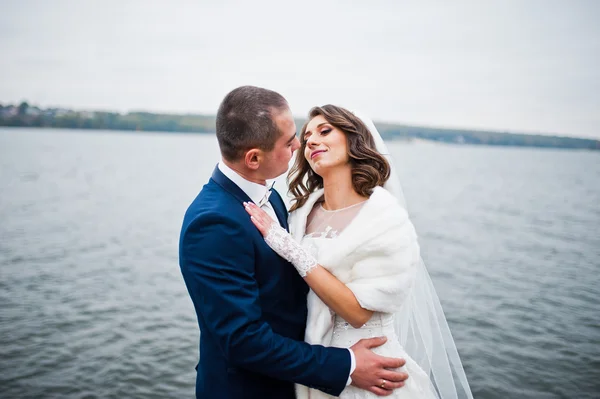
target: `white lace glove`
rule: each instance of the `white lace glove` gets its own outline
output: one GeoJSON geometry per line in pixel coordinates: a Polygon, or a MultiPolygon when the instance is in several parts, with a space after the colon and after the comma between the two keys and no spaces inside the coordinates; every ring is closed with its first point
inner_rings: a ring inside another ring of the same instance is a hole
{"type": "Polygon", "coordinates": [[[295,241],[289,233],[276,223],[272,223],[265,237],[266,243],[279,255],[291,263],[302,277],[306,277],[307,274],[318,265],[317,260],[298,243],[295,241]]]}
{"type": "Polygon", "coordinates": [[[251,216],[252,221],[264,237],[267,244],[279,255],[291,263],[302,277],[306,277],[307,274],[318,265],[317,260],[298,243],[294,240],[290,234],[277,223],[263,210],[253,203],[244,203],[245,209],[251,216]]]}

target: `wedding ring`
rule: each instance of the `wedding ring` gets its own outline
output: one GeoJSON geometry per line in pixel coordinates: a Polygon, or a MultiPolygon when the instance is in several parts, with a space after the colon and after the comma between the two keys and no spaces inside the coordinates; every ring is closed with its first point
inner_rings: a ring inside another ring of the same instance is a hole
{"type": "Polygon", "coordinates": [[[387,380],[383,379],[381,385],[379,386],[383,389],[385,389],[386,381],[387,380]]]}

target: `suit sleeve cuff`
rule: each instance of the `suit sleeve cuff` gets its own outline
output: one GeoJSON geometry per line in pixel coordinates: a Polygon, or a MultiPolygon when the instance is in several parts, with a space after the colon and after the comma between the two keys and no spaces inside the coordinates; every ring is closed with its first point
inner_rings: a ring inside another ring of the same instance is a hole
{"type": "Polygon", "coordinates": [[[351,376],[355,370],[356,368],[356,361],[355,356],[353,352],[350,348],[348,348],[350,355],[351,361],[351,365],[349,374],[346,386],[348,386],[352,383],[352,379],[351,376]]]}

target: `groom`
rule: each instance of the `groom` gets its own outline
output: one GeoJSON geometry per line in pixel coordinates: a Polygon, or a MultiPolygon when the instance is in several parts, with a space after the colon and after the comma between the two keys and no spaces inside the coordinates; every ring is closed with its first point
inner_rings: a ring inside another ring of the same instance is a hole
{"type": "Polygon", "coordinates": [[[222,160],[185,214],[180,239],[180,263],[182,274],[196,311],[200,330],[200,360],[197,366],[196,397],[209,399],[268,398],[294,399],[294,383],[303,384],[337,397],[349,383],[383,396],[402,386],[407,374],[389,370],[401,367],[405,360],[385,358],[375,354],[369,349],[384,344],[385,338],[361,340],[349,349],[308,345],[303,341],[307,316],[306,298],[309,288],[293,267],[270,249],[244,209],[243,202],[254,201],[287,229],[287,211],[279,193],[266,187],[266,181],[285,173],[293,153],[299,147],[294,120],[286,100],[279,93],[256,87],[244,86],[231,91],[221,103],[217,116],[216,129],[222,160]]]}

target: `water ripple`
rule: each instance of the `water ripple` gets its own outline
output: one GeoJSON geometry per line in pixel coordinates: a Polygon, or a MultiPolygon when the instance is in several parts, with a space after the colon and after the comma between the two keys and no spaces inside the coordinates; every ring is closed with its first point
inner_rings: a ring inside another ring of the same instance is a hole
{"type": "MultiPolygon", "coordinates": [[[[62,398],[156,398],[193,396],[199,334],[194,313],[177,265],[177,242],[182,214],[218,161],[214,136],[121,134],[97,132],[31,131],[0,129],[0,182],[11,194],[0,196],[0,337],[0,398],[62,398]]],[[[600,308],[600,238],[595,231],[600,223],[600,158],[597,153],[547,150],[394,144],[390,146],[399,167],[410,210],[419,233],[424,257],[439,293],[476,398],[595,398],[600,390],[600,308]]]]}

